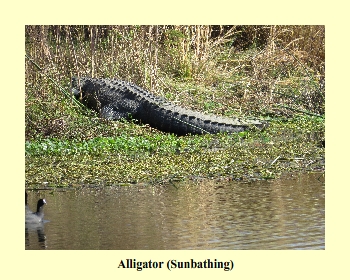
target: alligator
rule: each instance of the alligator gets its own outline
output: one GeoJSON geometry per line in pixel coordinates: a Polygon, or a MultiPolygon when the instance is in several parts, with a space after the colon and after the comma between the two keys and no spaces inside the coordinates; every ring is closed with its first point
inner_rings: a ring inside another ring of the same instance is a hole
{"type": "Polygon", "coordinates": [[[208,133],[212,134],[216,133],[225,132],[231,133],[244,131],[254,127],[260,129],[264,129],[268,124],[258,120],[242,120],[239,118],[231,118],[206,114],[190,110],[176,105],[141,88],[134,84],[122,80],[81,77],[82,78],[72,77],[72,91],[76,98],[80,99],[85,106],[98,112],[100,117],[110,120],[132,119],[137,120],[144,124],[148,124],[152,127],[165,132],[173,133],[180,136],[190,134],[204,134],[208,133]]]}

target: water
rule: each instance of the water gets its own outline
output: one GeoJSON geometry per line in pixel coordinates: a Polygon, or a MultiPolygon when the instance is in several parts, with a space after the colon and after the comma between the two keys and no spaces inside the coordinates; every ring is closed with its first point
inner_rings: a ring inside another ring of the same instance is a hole
{"type": "Polygon", "coordinates": [[[25,249],[113,249],[117,250],[132,249],[138,250],[147,249],[222,249],[229,250],[248,249],[252,250],[265,249],[325,249],[325,193],[324,178],[318,174],[309,175],[297,175],[293,179],[268,181],[250,183],[224,182],[196,182],[154,187],[131,186],[125,187],[83,188],[75,190],[29,192],[28,202],[32,211],[38,198],[45,196],[47,203],[45,210],[45,223],[39,227],[25,228],[25,249]]]}

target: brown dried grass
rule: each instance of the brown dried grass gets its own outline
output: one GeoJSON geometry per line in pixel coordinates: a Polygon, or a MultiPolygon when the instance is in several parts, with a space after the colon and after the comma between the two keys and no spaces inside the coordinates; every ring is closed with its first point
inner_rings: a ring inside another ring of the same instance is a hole
{"type": "MultiPolygon", "coordinates": [[[[174,93],[173,98],[190,107],[199,106],[191,101],[195,99],[185,90],[178,91],[178,82],[185,84],[187,88],[198,85],[207,88],[195,98],[203,98],[202,106],[213,100],[226,108],[235,107],[231,104],[236,104],[243,113],[252,112],[259,114],[266,112],[290,114],[290,110],[276,108],[276,103],[291,107],[295,105],[300,109],[324,115],[325,31],[325,26],[210,26],[206,25],[184,26],[65,26],[25,26],[26,52],[43,70],[39,71],[27,58],[25,66],[26,88],[26,112],[30,112],[34,103],[51,104],[44,106],[45,114],[49,116],[49,122],[62,117],[65,109],[60,101],[62,94],[42,73],[47,74],[58,83],[69,89],[69,84],[72,76],[114,77],[130,81],[157,94],[174,93]],[[315,82],[320,84],[320,87],[315,86],[315,82]],[[209,92],[210,96],[204,97],[209,92]]],[[[223,108],[215,105],[212,113],[219,113],[223,108]]]]}

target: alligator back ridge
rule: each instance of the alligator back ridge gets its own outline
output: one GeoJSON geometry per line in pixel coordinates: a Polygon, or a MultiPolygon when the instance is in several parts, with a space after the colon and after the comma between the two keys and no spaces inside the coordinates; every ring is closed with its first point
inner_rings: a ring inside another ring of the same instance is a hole
{"type": "Polygon", "coordinates": [[[113,79],[79,78],[74,77],[72,81],[72,86],[73,92],[77,98],[81,96],[83,102],[87,107],[96,111],[104,118],[112,120],[119,120],[122,118],[132,118],[165,132],[173,133],[178,135],[228,132],[228,133],[244,131],[253,127],[260,129],[264,129],[268,124],[258,120],[243,120],[236,118],[230,118],[206,114],[181,107],[176,105],[141,88],[134,84],[119,80],[113,79]]]}

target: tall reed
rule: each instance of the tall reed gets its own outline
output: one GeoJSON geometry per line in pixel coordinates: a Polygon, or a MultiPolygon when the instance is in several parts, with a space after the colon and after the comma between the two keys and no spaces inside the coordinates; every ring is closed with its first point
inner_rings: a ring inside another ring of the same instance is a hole
{"type": "Polygon", "coordinates": [[[146,26],[41,26],[27,25],[25,29],[25,53],[42,68],[41,72],[28,58],[25,63],[26,93],[26,126],[43,121],[42,128],[56,120],[67,119],[61,91],[47,79],[47,75],[68,90],[71,76],[114,77],[130,81],[159,95],[165,95],[170,92],[176,93],[172,98],[187,106],[207,106],[211,102],[222,105],[212,107],[213,113],[220,113],[222,108],[232,108],[232,112],[255,112],[259,114],[294,114],[291,108],[324,115],[325,47],[325,26],[210,26],[206,25],[184,26],[152,25],[146,26]],[[178,88],[181,84],[199,91],[198,99],[202,99],[203,103],[194,104],[188,90],[178,88]],[[42,118],[35,117],[39,111],[42,118]]]}

